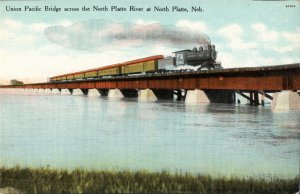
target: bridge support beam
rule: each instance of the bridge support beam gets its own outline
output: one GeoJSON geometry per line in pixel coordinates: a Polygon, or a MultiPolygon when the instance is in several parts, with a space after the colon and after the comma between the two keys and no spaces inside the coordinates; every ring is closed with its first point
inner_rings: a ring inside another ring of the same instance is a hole
{"type": "Polygon", "coordinates": [[[93,97],[97,97],[101,96],[101,95],[98,90],[94,88],[95,89],[88,89],[87,96],[93,97]]]}
{"type": "Polygon", "coordinates": [[[60,93],[59,89],[52,89],[51,93],[54,94],[60,94],[60,93]]]}
{"type": "Polygon", "coordinates": [[[61,94],[64,95],[70,95],[71,93],[72,92],[68,89],[61,89],[61,94]]]}
{"type": "Polygon", "coordinates": [[[194,90],[188,90],[186,95],[185,102],[186,103],[210,103],[210,101],[207,96],[203,90],[196,89],[194,90]]]}
{"type": "Polygon", "coordinates": [[[78,95],[76,96],[80,95],[84,95],[83,91],[79,88],[75,89],[73,89],[72,94],[73,95],[78,95]]]}
{"type": "Polygon", "coordinates": [[[289,91],[284,91],[280,92],[274,93],[273,97],[272,106],[272,110],[300,110],[300,97],[298,93],[297,92],[289,91]]]}
{"type": "Polygon", "coordinates": [[[108,98],[124,98],[123,94],[122,93],[119,89],[109,89],[108,94],[108,98]]]}
{"type": "Polygon", "coordinates": [[[139,90],[138,93],[138,100],[141,101],[156,101],[157,99],[157,98],[154,93],[151,89],[146,89],[142,90],[139,90]]]}
{"type": "Polygon", "coordinates": [[[184,100],[185,99],[186,91],[182,90],[178,89],[180,90],[176,90],[172,93],[176,96],[176,100],[179,101],[184,100]]]}

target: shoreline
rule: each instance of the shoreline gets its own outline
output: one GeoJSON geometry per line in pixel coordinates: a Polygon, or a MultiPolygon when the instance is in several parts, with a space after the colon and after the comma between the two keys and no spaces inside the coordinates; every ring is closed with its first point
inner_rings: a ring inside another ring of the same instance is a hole
{"type": "Polygon", "coordinates": [[[214,177],[209,175],[185,173],[173,173],[166,171],[154,172],[139,170],[141,171],[130,171],[122,170],[118,171],[106,170],[89,170],[79,169],[71,170],[39,167],[35,168],[29,168],[16,166],[11,168],[5,167],[0,167],[0,172],[1,176],[0,183],[1,188],[11,187],[19,190],[25,193],[146,193],[219,193],[294,193],[298,191],[299,177],[288,179],[284,179],[276,176],[267,178],[256,177],[248,177],[244,178],[238,177],[214,177]]]}

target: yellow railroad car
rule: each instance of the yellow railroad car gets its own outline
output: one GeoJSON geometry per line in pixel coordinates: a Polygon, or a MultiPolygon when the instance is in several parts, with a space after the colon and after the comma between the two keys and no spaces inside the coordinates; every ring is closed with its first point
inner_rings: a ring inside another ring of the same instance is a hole
{"type": "Polygon", "coordinates": [[[156,71],[158,68],[158,62],[157,60],[153,60],[151,61],[147,61],[143,63],[144,72],[152,71],[156,71]]]}
{"type": "Polygon", "coordinates": [[[99,76],[97,74],[97,70],[93,71],[85,72],[84,74],[84,78],[91,78],[99,76]]]}
{"type": "Polygon", "coordinates": [[[75,72],[68,74],[61,75],[49,78],[51,82],[71,80],[78,79],[89,78],[93,78],[105,76],[112,76],[125,74],[138,73],[148,72],[152,71],[156,71],[158,68],[158,60],[163,59],[163,55],[158,55],[154,56],[138,59],[131,61],[129,61],[122,63],[115,64],[107,66],[94,69],[90,69],[85,71],[75,72]]]}
{"type": "Polygon", "coordinates": [[[73,75],[69,75],[65,77],[68,79],[66,80],[73,80],[74,78],[74,76],[73,75]]]}
{"type": "Polygon", "coordinates": [[[114,67],[106,69],[98,70],[98,74],[99,78],[101,76],[116,75],[120,74],[120,67],[114,67]]]}
{"type": "Polygon", "coordinates": [[[81,74],[74,74],[74,79],[83,79],[84,77],[84,73],[79,73],[81,74]]]}
{"type": "Polygon", "coordinates": [[[138,73],[146,72],[157,71],[158,69],[158,60],[163,58],[163,56],[154,56],[150,57],[139,59],[133,61],[129,61],[122,64],[121,70],[121,74],[125,74],[138,73]]]}
{"type": "Polygon", "coordinates": [[[122,66],[122,73],[125,74],[135,73],[139,72],[143,72],[144,70],[144,68],[143,63],[135,63],[137,64],[133,64],[122,66]]]}

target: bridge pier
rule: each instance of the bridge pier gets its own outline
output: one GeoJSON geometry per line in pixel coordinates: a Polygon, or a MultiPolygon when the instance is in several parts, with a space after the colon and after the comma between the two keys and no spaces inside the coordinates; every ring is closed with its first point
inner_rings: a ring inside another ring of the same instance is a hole
{"type": "Polygon", "coordinates": [[[250,100],[249,98],[250,102],[250,105],[255,106],[256,106],[260,105],[259,101],[258,92],[254,91],[251,91],[250,94],[250,100]]]}
{"type": "Polygon", "coordinates": [[[71,92],[73,92],[68,89],[61,89],[61,94],[64,95],[71,95],[71,93],[71,92]]]}
{"type": "Polygon", "coordinates": [[[51,89],[48,88],[44,90],[44,93],[47,94],[51,94],[51,89]]]}
{"type": "Polygon", "coordinates": [[[52,89],[51,93],[54,94],[60,94],[60,90],[55,88],[56,89],[52,89]]]}
{"type": "Polygon", "coordinates": [[[156,101],[157,99],[157,98],[154,93],[151,89],[142,89],[144,90],[139,90],[138,93],[138,100],[141,101],[156,101]]]}
{"type": "Polygon", "coordinates": [[[210,100],[209,99],[203,90],[196,89],[194,90],[188,90],[186,95],[185,102],[186,103],[210,103],[210,100]]]}
{"type": "Polygon", "coordinates": [[[38,89],[38,91],[36,92],[40,93],[44,93],[44,89],[38,89]]]}
{"type": "Polygon", "coordinates": [[[274,93],[273,97],[272,106],[272,110],[300,110],[300,97],[298,93],[297,92],[289,91],[284,91],[280,92],[274,93]]]}
{"type": "Polygon", "coordinates": [[[119,89],[109,89],[108,94],[108,98],[124,98],[123,94],[122,93],[119,89]]]}
{"type": "Polygon", "coordinates": [[[80,95],[84,95],[83,91],[79,88],[75,89],[73,89],[72,94],[73,95],[77,96],[80,95]]]}
{"type": "Polygon", "coordinates": [[[97,97],[101,96],[101,95],[98,90],[94,88],[95,89],[88,89],[87,94],[87,96],[93,97],[97,97]]]}

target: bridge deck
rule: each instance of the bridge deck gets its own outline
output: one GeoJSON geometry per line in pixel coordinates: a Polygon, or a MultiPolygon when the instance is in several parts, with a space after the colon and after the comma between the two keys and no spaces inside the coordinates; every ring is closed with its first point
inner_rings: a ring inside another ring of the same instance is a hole
{"type": "Polygon", "coordinates": [[[0,86],[3,88],[56,88],[60,89],[67,88],[71,89],[78,88],[88,89],[90,88],[109,89],[113,88],[126,89],[143,89],[147,88],[156,89],[214,89],[241,90],[262,90],[269,91],[292,90],[300,90],[300,63],[295,64],[272,66],[237,68],[233,68],[214,70],[208,70],[193,72],[180,72],[166,73],[146,74],[123,76],[102,78],[90,80],[78,80],[54,83],[40,83],[28,84],[21,86],[0,86]]]}

